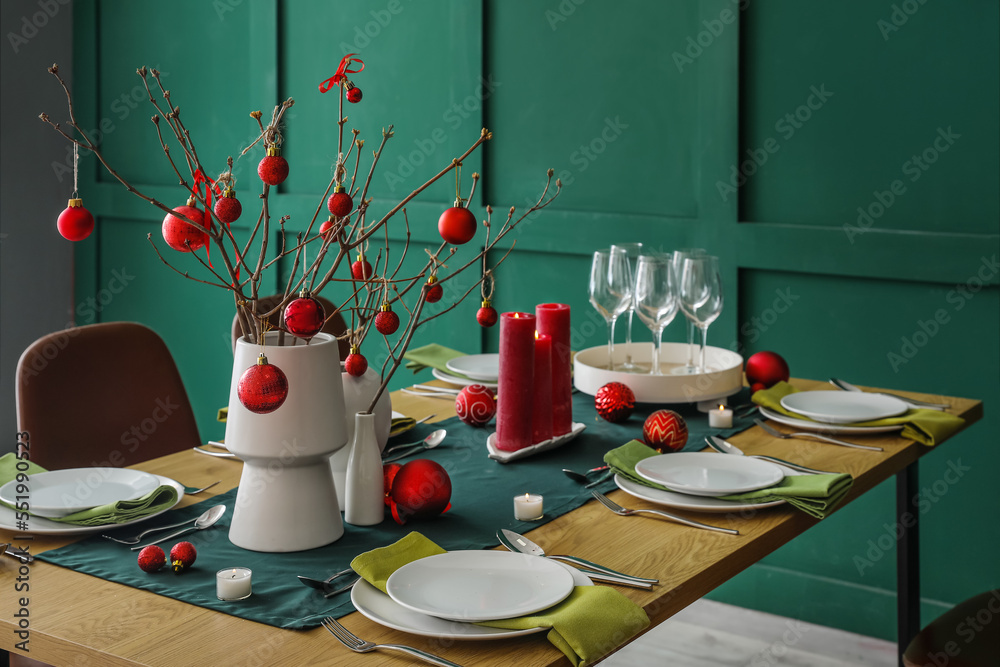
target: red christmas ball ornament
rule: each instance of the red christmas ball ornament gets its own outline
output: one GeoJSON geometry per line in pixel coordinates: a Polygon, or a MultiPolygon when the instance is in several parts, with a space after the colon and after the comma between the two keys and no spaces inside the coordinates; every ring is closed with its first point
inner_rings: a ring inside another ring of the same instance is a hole
{"type": "Polygon", "coordinates": [[[399,317],[396,313],[391,310],[391,306],[386,302],[380,307],[380,312],[376,314],[374,324],[377,330],[384,335],[388,336],[394,333],[398,330],[400,322],[399,317]]]}
{"type": "Polygon", "coordinates": [[[363,94],[360,88],[359,88],[349,81],[348,80],[346,85],[347,89],[346,95],[347,99],[350,103],[357,103],[361,101],[363,94]]]}
{"type": "Polygon", "coordinates": [[[607,421],[614,423],[620,423],[625,421],[631,416],[635,406],[635,399],[634,394],[628,386],[619,382],[610,382],[601,387],[595,395],[595,406],[599,415],[607,421]]]}
{"type": "Polygon", "coordinates": [[[222,197],[216,200],[213,209],[216,216],[221,222],[228,224],[236,221],[242,215],[242,205],[236,197],[234,189],[228,186],[224,191],[222,197]]]}
{"type": "Polygon", "coordinates": [[[496,400],[492,391],[488,388],[479,384],[472,384],[463,388],[456,397],[455,406],[457,416],[465,423],[475,427],[481,427],[486,425],[492,420],[496,413],[496,400]]]}
{"type": "Polygon", "coordinates": [[[271,186],[276,186],[283,182],[287,177],[289,172],[289,166],[286,159],[280,155],[280,147],[274,146],[269,146],[265,156],[258,165],[258,175],[263,182],[271,186]]]}
{"type": "Polygon", "coordinates": [[[180,252],[189,252],[198,250],[208,242],[209,237],[205,230],[204,219],[204,212],[195,207],[196,199],[192,195],[187,201],[186,205],[175,207],[172,213],[166,215],[163,220],[161,230],[163,238],[170,247],[180,252]],[[184,216],[197,223],[197,227],[178,215],[184,216]]]}
{"type": "Polygon", "coordinates": [[[425,301],[429,303],[436,303],[443,297],[443,289],[437,281],[436,276],[432,274],[428,279],[424,287],[426,294],[425,301]]]}
{"type": "Polygon", "coordinates": [[[476,216],[470,211],[461,205],[461,201],[457,200],[454,207],[445,210],[439,218],[438,225],[439,233],[446,242],[456,245],[460,245],[468,242],[475,236],[477,225],[476,216]]]}
{"type": "Polygon", "coordinates": [[[352,277],[356,280],[367,280],[371,278],[373,273],[371,264],[361,255],[359,254],[358,258],[351,266],[352,277]]]}
{"type": "Polygon", "coordinates": [[[283,316],[285,326],[290,333],[301,338],[311,338],[320,332],[325,321],[325,311],[323,305],[316,299],[310,296],[303,290],[299,297],[290,302],[286,307],[283,316]]]}
{"type": "Polygon", "coordinates": [[[383,465],[383,487],[385,491],[385,496],[384,501],[386,506],[389,506],[391,497],[390,492],[395,476],[402,467],[402,464],[393,462],[383,465]]]}
{"type": "Polygon", "coordinates": [[[319,229],[319,233],[327,241],[331,240],[332,230],[335,224],[334,216],[332,214],[327,220],[322,223],[319,229]]]}
{"type": "Polygon", "coordinates": [[[82,199],[76,198],[70,198],[67,207],[57,218],[57,229],[64,238],[71,241],[80,241],[88,237],[93,231],[95,224],[93,216],[82,204],[82,199]]]}
{"type": "Polygon", "coordinates": [[[481,307],[477,312],[476,319],[479,324],[484,327],[491,327],[495,325],[498,319],[498,315],[496,309],[492,307],[490,299],[484,299],[481,307]]]}
{"type": "Polygon", "coordinates": [[[176,544],[171,548],[170,555],[171,566],[174,572],[178,573],[193,566],[197,556],[196,550],[193,544],[187,541],[183,541],[176,544]]]}
{"type": "Polygon", "coordinates": [[[337,184],[334,189],[334,193],[328,198],[328,208],[333,215],[339,217],[344,217],[348,215],[353,208],[353,201],[351,196],[347,193],[342,185],[337,184]]]}
{"type": "Polygon", "coordinates": [[[166,556],[161,547],[154,545],[145,546],[139,553],[138,558],[138,566],[145,572],[150,573],[155,572],[162,568],[166,561],[166,556]]]}
{"type": "Polygon", "coordinates": [[[788,364],[780,355],[769,351],[763,351],[755,354],[748,358],[745,365],[746,381],[752,386],[758,383],[763,384],[765,388],[769,388],[780,381],[788,382],[790,375],[788,364]]]}
{"type": "Polygon", "coordinates": [[[688,430],[685,420],[676,412],[662,408],[651,414],[645,421],[643,428],[643,434],[646,444],[662,453],[676,452],[684,447],[688,438],[688,430]]]}
{"type": "Polygon", "coordinates": [[[758,382],[751,385],[751,393],[755,393],[759,391],[767,389],[768,387],[762,383],[758,382]]]}
{"type": "Polygon", "coordinates": [[[345,361],[345,368],[346,372],[355,377],[359,377],[365,374],[368,367],[368,363],[366,359],[359,351],[358,346],[351,346],[350,352],[345,361]]]}
{"type": "Polygon", "coordinates": [[[417,459],[404,464],[394,475],[388,488],[390,510],[394,519],[401,525],[411,518],[431,518],[449,510],[452,487],[449,475],[441,465],[428,459],[417,459]]]}
{"type": "Polygon", "coordinates": [[[276,366],[269,364],[265,355],[260,354],[256,365],[250,367],[242,375],[238,383],[237,392],[241,404],[248,410],[256,414],[268,414],[278,409],[284,402],[288,394],[288,381],[282,370],[276,366]]]}

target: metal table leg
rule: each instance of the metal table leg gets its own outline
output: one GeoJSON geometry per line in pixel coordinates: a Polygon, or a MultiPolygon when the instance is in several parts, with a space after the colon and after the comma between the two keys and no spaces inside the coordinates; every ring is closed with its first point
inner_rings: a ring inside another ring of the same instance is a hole
{"type": "Polygon", "coordinates": [[[905,469],[896,474],[896,519],[900,537],[897,544],[897,629],[899,664],[902,667],[902,654],[920,629],[919,513],[916,504],[918,490],[918,462],[914,461],[905,469]]]}

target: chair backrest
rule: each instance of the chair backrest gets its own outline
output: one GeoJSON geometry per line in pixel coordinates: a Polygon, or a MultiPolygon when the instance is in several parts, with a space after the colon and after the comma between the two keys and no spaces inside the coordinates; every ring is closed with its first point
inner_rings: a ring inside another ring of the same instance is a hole
{"type": "MultiPolygon", "coordinates": [[[[328,318],[321,331],[338,336],[342,335],[347,329],[346,323],[339,311],[335,312],[336,306],[326,298],[318,295],[313,296],[321,303],[328,318]],[[329,317],[330,313],[335,313],[334,317],[329,317]]],[[[274,309],[282,300],[283,295],[271,295],[258,298],[257,311],[267,312],[274,309]]],[[[236,340],[243,335],[238,314],[234,316],[232,327],[232,346],[235,351],[236,340]]],[[[350,342],[345,339],[337,341],[341,361],[345,360],[350,350],[350,342]]],[[[276,329],[279,325],[282,313],[279,311],[267,318],[268,323],[276,329]]]]}
{"type": "Polygon", "coordinates": [[[28,432],[31,460],[48,469],[100,466],[122,467],[198,445],[201,441],[189,400],[173,358],[160,336],[147,327],[133,322],[113,322],[78,327],[42,336],[24,351],[17,365],[15,386],[19,432],[28,432]]]}

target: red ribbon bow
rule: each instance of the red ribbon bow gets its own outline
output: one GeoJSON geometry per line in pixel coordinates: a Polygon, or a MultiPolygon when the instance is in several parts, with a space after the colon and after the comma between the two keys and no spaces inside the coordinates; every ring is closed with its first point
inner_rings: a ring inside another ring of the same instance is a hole
{"type": "MultiPolygon", "coordinates": [[[[206,210],[204,215],[204,219],[207,225],[207,229],[210,233],[214,228],[212,213],[213,205],[212,201],[213,193],[216,197],[221,196],[221,189],[214,180],[209,177],[199,168],[195,173],[192,193],[197,195],[197,191],[200,184],[204,183],[205,187],[205,198],[206,210]]],[[[212,267],[210,256],[210,241],[205,244],[209,267],[212,267]]]]}
{"type": "Polygon", "coordinates": [[[361,59],[352,57],[358,54],[352,53],[347,55],[341,60],[336,73],[331,77],[319,84],[319,89],[322,94],[326,92],[336,85],[341,85],[343,80],[346,80],[346,74],[361,72],[364,68],[364,64],[361,59]],[[358,69],[348,69],[352,63],[358,63],[362,66],[358,69]]]}

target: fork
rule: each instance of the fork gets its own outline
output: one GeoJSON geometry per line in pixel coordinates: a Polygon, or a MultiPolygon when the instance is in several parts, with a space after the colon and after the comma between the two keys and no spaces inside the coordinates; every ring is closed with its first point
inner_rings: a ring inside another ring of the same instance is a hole
{"type": "Polygon", "coordinates": [[[462,667],[455,663],[414,648],[402,645],[392,644],[377,644],[362,640],[348,630],[332,617],[326,617],[320,622],[332,635],[346,647],[354,652],[365,653],[378,649],[386,649],[399,651],[421,659],[428,663],[444,667],[462,667]]]}
{"type": "Polygon", "coordinates": [[[873,451],[884,451],[882,447],[878,447],[858,444],[836,439],[816,433],[806,432],[783,433],[769,426],[761,420],[755,418],[753,422],[771,435],[780,439],[811,438],[842,446],[873,451]]]}
{"type": "Polygon", "coordinates": [[[688,526],[726,533],[735,535],[739,535],[739,531],[734,529],[723,528],[702,523],[659,510],[645,509],[626,509],[619,505],[603,494],[596,490],[591,490],[591,495],[606,507],[615,513],[622,516],[628,516],[639,513],[647,513],[663,517],[688,526]]]}
{"type": "Polygon", "coordinates": [[[195,489],[191,487],[184,487],[185,495],[194,495],[200,493],[213,487],[222,482],[220,480],[201,488],[195,489]]]}

